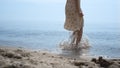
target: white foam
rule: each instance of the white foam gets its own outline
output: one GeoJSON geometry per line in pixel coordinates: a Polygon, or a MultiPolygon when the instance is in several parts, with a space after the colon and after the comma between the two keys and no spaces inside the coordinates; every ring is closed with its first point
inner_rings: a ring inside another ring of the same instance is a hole
{"type": "Polygon", "coordinates": [[[74,44],[71,44],[71,40],[70,39],[66,40],[60,42],[59,47],[63,50],[72,50],[76,49],[74,50],[79,49],[77,50],[86,49],[90,47],[90,45],[89,40],[85,37],[84,36],[81,40],[80,44],[79,42],[77,49],[75,45],[74,47],[74,44]]]}

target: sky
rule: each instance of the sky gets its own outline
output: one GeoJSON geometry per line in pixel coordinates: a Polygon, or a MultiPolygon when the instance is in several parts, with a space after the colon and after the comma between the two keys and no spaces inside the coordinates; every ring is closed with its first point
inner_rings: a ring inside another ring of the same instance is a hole
{"type": "MultiPolygon", "coordinates": [[[[22,29],[22,28],[20,27],[24,27],[23,29],[33,29],[50,30],[48,29],[55,30],[64,30],[63,25],[64,27],[65,13],[65,6],[66,0],[0,0],[0,28],[3,29],[22,29]]],[[[84,15],[85,24],[85,28],[101,28],[105,27],[112,28],[119,28],[120,22],[120,4],[120,0],[81,0],[81,7],[83,11],[84,15]]]]}

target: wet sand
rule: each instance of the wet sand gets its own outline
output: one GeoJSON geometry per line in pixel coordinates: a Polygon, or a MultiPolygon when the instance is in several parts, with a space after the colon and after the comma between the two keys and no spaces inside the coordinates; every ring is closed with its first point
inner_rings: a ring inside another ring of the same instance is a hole
{"type": "Polygon", "coordinates": [[[0,47],[0,68],[120,68],[120,59],[105,59],[101,57],[97,57],[95,58],[88,56],[72,57],[65,56],[65,54],[57,54],[46,51],[36,51],[20,48],[16,48],[4,47],[0,47]]]}

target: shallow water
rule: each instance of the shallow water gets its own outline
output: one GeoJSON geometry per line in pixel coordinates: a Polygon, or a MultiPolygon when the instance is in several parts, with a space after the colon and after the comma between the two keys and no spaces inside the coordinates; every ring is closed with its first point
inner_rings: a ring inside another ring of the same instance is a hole
{"type": "MultiPolygon", "coordinates": [[[[35,31],[30,30],[22,31],[6,30],[0,30],[0,45],[5,46],[9,46],[20,47],[33,49],[38,50],[48,50],[52,52],[60,52],[59,43],[64,40],[68,39],[69,33],[64,31],[37,31],[33,30],[35,31]]],[[[92,31],[90,32],[84,33],[85,36],[87,36],[87,38],[89,41],[90,46],[92,46],[86,51],[82,53],[86,53],[85,52],[90,55],[100,56],[104,56],[116,58],[120,58],[120,41],[119,43],[120,39],[120,33],[113,31],[105,31],[97,32],[99,31],[93,32],[92,31]]]]}

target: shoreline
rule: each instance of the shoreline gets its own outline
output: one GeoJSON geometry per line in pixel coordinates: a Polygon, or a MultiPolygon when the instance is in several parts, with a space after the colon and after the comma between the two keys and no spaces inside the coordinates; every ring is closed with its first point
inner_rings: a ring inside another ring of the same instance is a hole
{"type": "Polygon", "coordinates": [[[36,51],[28,49],[22,48],[8,47],[0,46],[0,68],[90,68],[88,67],[95,68],[102,68],[100,67],[104,68],[108,67],[109,68],[120,68],[120,58],[111,59],[107,58],[105,58],[99,59],[102,57],[95,57],[89,56],[83,55],[85,56],[81,56],[78,58],[74,58],[66,56],[59,54],[52,53],[48,51],[41,51],[43,50],[36,51]]]}
{"type": "MultiPolygon", "coordinates": [[[[57,49],[54,51],[46,49],[33,49],[29,48],[19,47],[15,46],[17,47],[11,46],[3,45],[5,46],[1,45],[0,44],[0,48],[13,49],[19,49],[31,51],[43,51],[55,54],[59,55],[62,54],[63,56],[64,51],[63,54],[61,49],[61,51],[57,49]]],[[[90,55],[86,54],[84,55],[85,52],[83,52],[83,56],[88,56],[86,57],[96,58],[100,56],[104,57],[106,59],[120,59],[120,57],[112,57],[101,55],[97,56],[99,55],[90,55]]],[[[79,54],[79,56],[83,57],[82,56],[82,55],[79,54]]],[[[83,49],[86,50],[88,49],[83,49]]],[[[72,53],[71,55],[73,55],[72,53]]],[[[68,55],[67,57],[69,57],[68,55]]]]}

